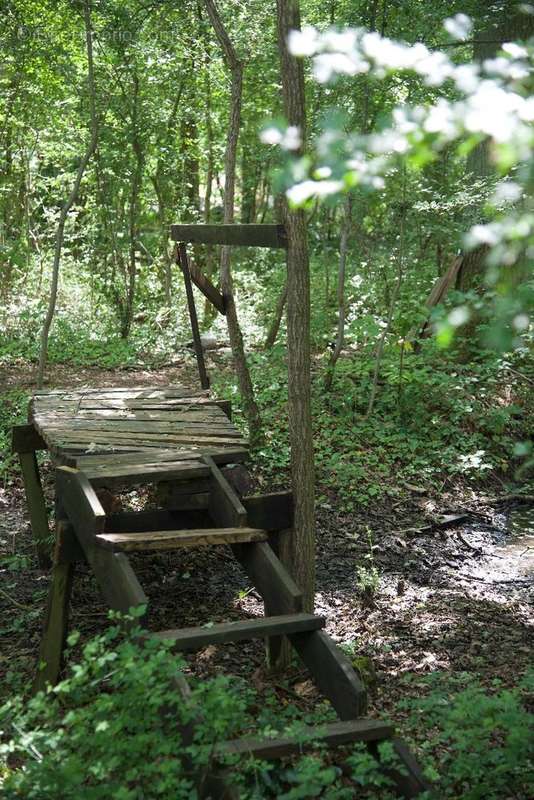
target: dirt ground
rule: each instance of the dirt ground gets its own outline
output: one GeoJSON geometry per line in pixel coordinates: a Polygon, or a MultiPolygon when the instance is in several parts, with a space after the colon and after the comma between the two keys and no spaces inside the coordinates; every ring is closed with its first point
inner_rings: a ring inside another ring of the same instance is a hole
{"type": "MultiPolygon", "coordinates": [[[[351,515],[337,513],[334,500],[317,508],[317,612],[326,617],[328,633],[361,663],[362,656],[369,668],[370,714],[399,716],[394,707],[407,690],[402,676],[416,676],[409,691],[417,691],[417,677],[437,670],[475,672],[485,683],[497,678],[512,686],[532,660],[532,568],[534,516],[524,505],[515,509],[526,521],[510,533],[509,517],[514,508],[468,493],[436,498],[427,495],[421,487],[407,487],[401,504],[377,506],[351,515]],[[377,571],[376,591],[362,591],[362,565],[369,576],[377,571]],[[456,515],[458,520],[443,524],[442,515],[456,515]]],[[[157,630],[262,615],[262,602],[228,551],[212,548],[155,554],[135,554],[131,561],[150,602],[150,626],[157,630]]],[[[15,479],[0,489],[0,576],[1,637],[0,666],[3,694],[19,689],[35,670],[49,576],[36,566],[22,485],[15,479]]],[[[207,648],[189,659],[191,671],[202,676],[222,671],[252,678],[257,687],[274,686],[283,702],[299,702],[303,708],[313,709],[320,698],[303,670],[296,667],[282,680],[265,675],[263,644],[253,642],[207,648]]],[[[179,367],[153,372],[56,369],[48,386],[115,385],[166,385],[187,380],[189,370],[179,367]]],[[[77,570],[73,593],[71,627],[82,632],[82,640],[104,629],[107,623],[106,609],[86,566],[77,570]]],[[[28,386],[30,376],[21,368],[3,376],[7,386],[28,386]]],[[[53,503],[52,470],[46,461],[43,465],[44,490],[50,507],[53,503]]]]}

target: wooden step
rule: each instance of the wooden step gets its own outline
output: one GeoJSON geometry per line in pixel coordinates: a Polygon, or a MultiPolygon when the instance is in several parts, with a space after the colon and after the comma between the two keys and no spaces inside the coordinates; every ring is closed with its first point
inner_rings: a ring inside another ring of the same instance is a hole
{"type": "Polygon", "coordinates": [[[319,743],[332,747],[337,747],[360,741],[365,742],[377,741],[392,738],[394,734],[394,727],[389,723],[371,719],[360,718],[360,719],[336,722],[317,727],[311,726],[302,726],[297,737],[283,737],[271,739],[245,738],[223,742],[215,746],[215,754],[219,756],[230,755],[251,755],[258,759],[277,759],[312,749],[319,743]]]}
{"type": "Polygon", "coordinates": [[[131,551],[140,550],[144,551],[161,550],[166,550],[203,545],[218,545],[264,541],[268,538],[266,530],[246,527],[233,527],[229,528],[211,528],[190,530],[133,532],[102,534],[95,536],[98,545],[116,551],[131,551]]]}
{"type": "Polygon", "coordinates": [[[210,473],[210,469],[206,464],[196,460],[183,460],[161,463],[148,463],[140,464],[136,463],[136,455],[132,454],[130,463],[123,463],[116,465],[93,467],[88,467],[83,470],[94,488],[104,486],[108,488],[139,483],[178,480],[187,480],[195,478],[206,478],[210,473]]]}
{"type": "Polygon", "coordinates": [[[189,650],[201,648],[209,644],[219,644],[250,639],[308,631],[317,630],[324,627],[326,621],[322,617],[305,613],[300,613],[258,618],[232,622],[170,630],[165,630],[153,634],[156,638],[173,642],[174,647],[179,650],[189,650]]]}

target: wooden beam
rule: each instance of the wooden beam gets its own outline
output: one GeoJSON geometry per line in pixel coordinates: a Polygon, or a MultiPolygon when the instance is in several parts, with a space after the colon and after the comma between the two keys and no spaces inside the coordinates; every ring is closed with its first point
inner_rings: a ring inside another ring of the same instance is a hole
{"type": "Polygon", "coordinates": [[[194,297],[192,287],[189,263],[185,244],[180,243],[177,248],[177,261],[181,269],[183,275],[186,292],[191,327],[201,387],[204,389],[209,389],[210,383],[206,370],[203,351],[201,341],[194,297]]]}
{"type": "Polygon", "coordinates": [[[289,574],[267,542],[231,546],[234,554],[268,606],[270,614],[278,615],[302,611],[302,594],[289,574]]]}
{"type": "Polygon", "coordinates": [[[23,451],[18,453],[22,474],[32,533],[40,569],[48,569],[51,564],[50,554],[52,542],[48,521],[48,517],[35,451],[23,451]]]}
{"type": "Polygon", "coordinates": [[[243,498],[242,502],[247,512],[248,518],[248,524],[254,527],[261,527],[270,531],[279,531],[292,528],[293,524],[293,496],[291,492],[278,492],[265,495],[256,495],[243,498]]]}
{"type": "Polygon", "coordinates": [[[47,450],[47,444],[32,424],[27,424],[12,427],[12,453],[30,453],[39,450],[47,450]]]}
{"type": "Polygon", "coordinates": [[[188,225],[171,225],[171,239],[176,242],[182,242],[194,244],[210,244],[263,247],[274,248],[287,248],[287,237],[284,225],[252,224],[188,225]]]}
{"type": "Polygon", "coordinates": [[[212,283],[201,271],[197,265],[190,261],[189,266],[191,280],[202,293],[222,315],[226,315],[226,306],[224,297],[212,283]]]}
{"type": "Polygon", "coordinates": [[[245,738],[223,742],[215,746],[216,756],[232,755],[237,756],[250,756],[257,759],[268,760],[273,760],[301,753],[304,750],[315,749],[319,743],[332,747],[337,747],[360,741],[366,742],[390,739],[394,731],[392,724],[370,719],[359,719],[337,722],[315,727],[309,726],[302,726],[296,736],[270,739],[250,738],[245,738]]]}
{"type": "MultiPolygon", "coordinates": [[[[53,565],[40,649],[37,672],[32,685],[32,694],[45,689],[48,683],[56,685],[60,674],[68,627],[68,617],[74,569],[72,561],[64,561],[53,565]]],[[[72,527],[61,521],[58,525],[58,534],[67,539],[76,539],[72,527]]]]}
{"type": "MultiPolygon", "coordinates": [[[[112,609],[126,613],[133,607],[148,606],[148,600],[139,583],[126,556],[122,553],[114,553],[99,547],[95,537],[104,531],[106,516],[95,492],[85,475],[77,470],[67,467],[59,467],[56,472],[56,489],[58,498],[71,523],[89,564],[92,568],[103,595],[112,609]]],[[[140,625],[143,620],[137,620],[140,625]]]]}
{"type": "Polygon", "coordinates": [[[324,627],[325,622],[324,618],[310,614],[300,613],[262,618],[251,619],[215,624],[210,627],[202,626],[163,631],[153,634],[156,638],[172,642],[175,649],[182,650],[189,650],[198,649],[210,644],[220,644],[289,633],[316,630],[324,627]]]}
{"type": "Polygon", "coordinates": [[[317,686],[331,703],[341,720],[348,720],[364,715],[367,709],[367,692],[348,659],[324,631],[311,632],[313,633],[289,634],[289,640],[310,672],[317,686]]]}
{"type": "Polygon", "coordinates": [[[236,493],[214,462],[212,458],[208,456],[204,456],[203,461],[211,468],[211,488],[209,497],[208,510],[214,521],[217,525],[225,527],[242,527],[247,526],[247,512],[236,493]]]}

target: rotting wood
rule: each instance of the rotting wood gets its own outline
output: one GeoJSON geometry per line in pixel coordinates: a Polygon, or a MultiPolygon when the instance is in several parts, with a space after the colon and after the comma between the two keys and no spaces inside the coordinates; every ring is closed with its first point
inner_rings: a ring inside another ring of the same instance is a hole
{"type": "Polygon", "coordinates": [[[271,739],[245,738],[223,742],[215,746],[216,755],[221,756],[230,755],[243,756],[247,755],[257,759],[274,760],[297,754],[310,749],[315,749],[318,743],[332,747],[338,747],[359,741],[363,742],[380,741],[390,738],[393,734],[394,728],[390,723],[372,719],[360,719],[356,720],[341,721],[314,727],[304,725],[299,729],[298,737],[282,737],[271,739]]]}
{"type": "Polygon", "coordinates": [[[215,528],[188,530],[166,531],[151,531],[135,533],[129,532],[114,534],[100,534],[96,536],[96,545],[103,548],[131,551],[136,550],[161,550],[210,545],[222,545],[243,542],[253,542],[264,541],[268,538],[265,531],[257,529],[242,527],[230,527],[226,528],[215,528]]]}
{"type": "Polygon", "coordinates": [[[306,665],[318,687],[331,703],[341,720],[354,719],[366,713],[367,708],[367,691],[347,658],[323,631],[303,634],[293,634],[289,636],[290,641],[301,659],[306,665]]]}
{"type": "Polygon", "coordinates": [[[51,564],[50,554],[51,546],[51,536],[48,521],[48,517],[38,466],[35,451],[19,452],[19,456],[32,533],[35,545],[39,567],[47,570],[51,564]]]}
{"type": "Polygon", "coordinates": [[[174,647],[179,650],[187,650],[198,649],[210,644],[220,644],[250,639],[319,629],[324,627],[325,622],[324,618],[309,614],[294,614],[243,620],[217,624],[210,626],[202,626],[173,630],[159,631],[153,635],[157,638],[172,642],[174,647]]]}
{"type": "Polygon", "coordinates": [[[211,244],[279,248],[287,248],[287,236],[283,225],[254,224],[185,225],[175,224],[171,226],[171,239],[176,242],[180,242],[192,244],[211,244]]]}

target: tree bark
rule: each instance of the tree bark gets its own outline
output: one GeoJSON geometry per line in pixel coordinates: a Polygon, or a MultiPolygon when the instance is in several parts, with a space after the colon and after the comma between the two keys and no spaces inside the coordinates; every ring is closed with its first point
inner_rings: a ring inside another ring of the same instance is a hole
{"type": "MultiPolygon", "coordinates": [[[[297,583],[304,594],[304,607],[306,611],[313,611],[315,586],[314,456],[312,436],[310,346],[310,280],[306,213],[301,209],[290,209],[284,201],[288,241],[287,262],[287,311],[289,427],[291,450],[291,469],[294,500],[294,533],[286,541],[284,557],[289,557],[289,566],[297,583]]],[[[290,29],[300,29],[300,10],[298,0],[277,0],[277,26],[284,109],[289,124],[298,126],[304,142],[306,126],[303,64],[289,53],[287,39],[290,29]]]]}
{"type": "MultiPolygon", "coordinates": [[[[243,67],[223,24],[214,0],[204,0],[208,15],[222,50],[224,59],[231,74],[231,90],[230,113],[225,160],[225,182],[223,212],[224,224],[234,223],[234,206],[237,148],[241,118],[243,67]]],[[[225,299],[227,323],[234,364],[237,375],[244,412],[248,423],[250,441],[253,447],[260,445],[263,439],[261,419],[257,405],[245,355],[243,339],[234,299],[230,248],[224,245],[221,249],[220,276],[221,291],[225,299]]]]}
{"type": "Polygon", "coordinates": [[[56,231],[52,277],[48,307],[42,330],[40,342],[40,351],[37,378],[37,387],[42,389],[48,349],[48,339],[56,308],[58,289],[60,264],[63,245],[65,224],[69,213],[78,196],[80,185],[87,166],[96,149],[98,138],[98,121],[96,113],[93,49],[90,2],[86,0],[84,4],[84,19],[88,68],[87,76],[88,80],[90,116],[90,138],[83,156],[78,167],[77,173],[70,193],[62,206],[56,231]]]}

